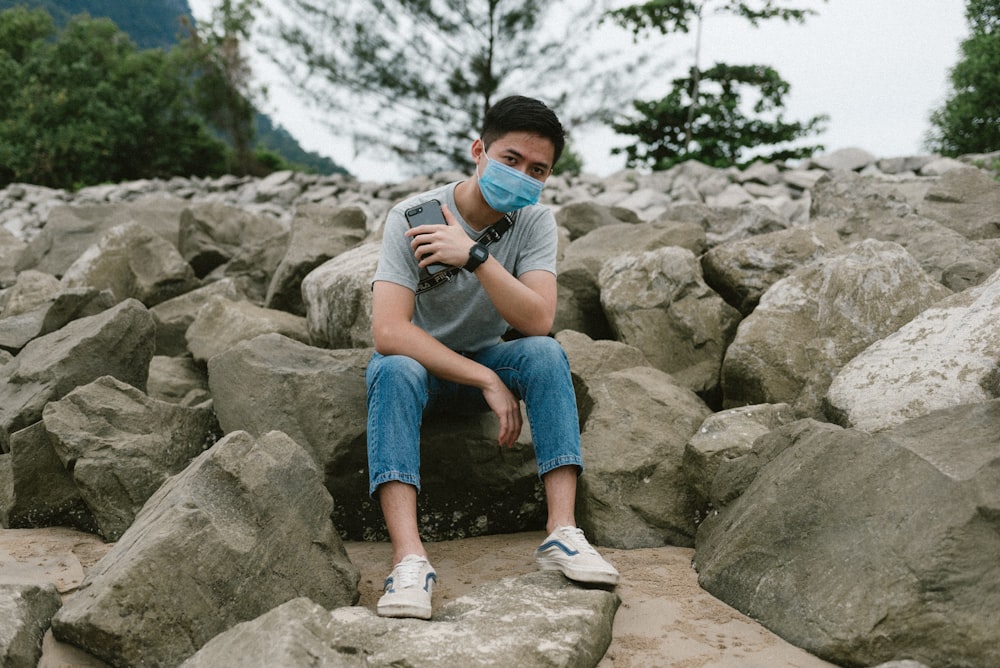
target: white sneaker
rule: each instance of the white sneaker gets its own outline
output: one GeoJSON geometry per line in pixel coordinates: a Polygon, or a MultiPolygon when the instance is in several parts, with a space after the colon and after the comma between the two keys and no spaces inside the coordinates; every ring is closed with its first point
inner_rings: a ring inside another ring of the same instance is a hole
{"type": "Polygon", "coordinates": [[[432,615],[432,590],[436,580],[436,572],[425,557],[412,554],[404,557],[393,569],[384,582],[384,593],[377,603],[377,614],[386,617],[409,617],[423,619],[430,619],[432,615]]]}
{"type": "Polygon", "coordinates": [[[557,527],[536,550],[536,561],[541,570],[557,570],[570,579],[581,583],[615,585],[619,582],[620,574],[612,565],[602,558],[586,539],[582,530],[575,527],[557,527]]]}

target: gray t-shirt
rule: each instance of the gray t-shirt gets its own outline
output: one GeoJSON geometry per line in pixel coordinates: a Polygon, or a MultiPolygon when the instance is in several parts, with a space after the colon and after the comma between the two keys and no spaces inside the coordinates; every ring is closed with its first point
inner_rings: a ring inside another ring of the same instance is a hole
{"type": "MultiPolygon", "coordinates": [[[[497,343],[509,327],[497,311],[474,274],[463,270],[441,285],[416,296],[413,322],[452,350],[463,352],[474,352],[497,343]]],[[[558,237],[554,217],[546,206],[535,205],[519,210],[516,222],[499,241],[488,245],[489,252],[516,278],[531,270],[544,270],[555,274],[558,237]]],[[[415,291],[424,271],[420,270],[405,234],[408,227],[403,211],[434,198],[446,205],[471,238],[478,238],[481,233],[473,230],[459,214],[454,197],[456,182],[404,200],[391,209],[385,223],[380,257],[374,280],[393,282],[415,291]]]]}

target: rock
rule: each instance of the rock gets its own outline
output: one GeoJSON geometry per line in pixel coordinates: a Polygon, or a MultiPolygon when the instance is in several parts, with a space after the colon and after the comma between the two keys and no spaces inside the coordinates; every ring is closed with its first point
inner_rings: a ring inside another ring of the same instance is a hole
{"type": "Polygon", "coordinates": [[[61,281],[62,287],[73,288],[88,287],[100,290],[109,290],[118,302],[133,297],[147,306],[151,306],[198,287],[198,282],[191,267],[180,255],[175,246],[139,223],[127,223],[106,230],[96,243],[83,252],[66,270],[61,281]]]}
{"type": "Polygon", "coordinates": [[[178,665],[213,637],[239,623],[253,619],[290,599],[305,596],[328,608],[352,604],[357,598],[358,571],[348,559],[329,517],[332,501],[322,484],[322,476],[307,453],[287,436],[275,431],[256,439],[245,433],[229,434],[193,461],[183,472],[169,479],[147,502],[131,527],[90,572],[78,591],[54,616],[52,627],[55,638],[82,648],[112,665],[178,665]]]}
{"type": "Polygon", "coordinates": [[[182,665],[186,668],[245,665],[256,661],[269,665],[379,666],[407,665],[414,668],[448,666],[596,666],[610,643],[612,622],[620,601],[614,593],[574,586],[556,573],[537,573],[490,582],[441,608],[431,621],[381,619],[365,608],[349,607],[328,611],[305,598],[295,599],[257,619],[238,626],[214,639],[182,665]]]}
{"type": "Polygon", "coordinates": [[[0,663],[7,668],[36,668],[42,653],[42,637],[52,616],[61,604],[59,593],[53,585],[6,583],[0,583],[0,620],[4,620],[0,627],[0,663]]]}
{"type": "Polygon", "coordinates": [[[858,171],[874,163],[876,159],[874,155],[862,149],[856,148],[844,148],[831,153],[811,158],[811,165],[829,171],[839,170],[850,171],[858,171]]]}
{"type": "Polygon", "coordinates": [[[205,363],[215,355],[226,351],[238,343],[266,333],[278,333],[304,342],[309,340],[305,318],[282,311],[260,307],[245,301],[233,301],[215,294],[200,308],[185,334],[188,349],[197,363],[205,363]]]}
{"type": "Polygon", "coordinates": [[[752,312],[766,290],[778,280],[785,277],[793,270],[808,264],[828,253],[841,247],[840,239],[835,232],[824,225],[805,226],[758,235],[745,240],[734,241],[714,247],[702,256],[700,260],[705,282],[727,302],[745,316],[752,312]]]}
{"type": "Polygon", "coordinates": [[[133,298],[97,315],[75,320],[57,331],[33,340],[10,362],[0,368],[0,451],[8,451],[10,434],[40,419],[46,403],[60,399],[75,388],[90,382],[103,375],[111,375],[141,390],[145,389],[149,363],[153,353],[153,321],[145,307],[133,298]]]}
{"type": "Polygon", "coordinates": [[[556,215],[556,223],[569,231],[571,241],[583,236],[599,227],[623,223],[636,224],[640,222],[639,218],[632,210],[622,207],[611,207],[591,202],[578,202],[561,207],[556,215]]]}
{"type": "Polygon", "coordinates": [[[301,284],[306,275],[317,267],[362,242],[366,235],[366,215],[360,207],[348,207],[341,209],[313,205],[298,208],[292,222],[290,243],[284,257],[272,277],[265,299],[265,307],[287,311],[296,315],[305,316],[306,312],[301,293],[301,284]]]}
{"type": "Polygon", "coordinates": [[[730,409],[709,415],[694,435],[689,439],[684,451],[682,466],[686,481],[693,495],[697,512],[704,516],[712,505],[712,490],[716,475],[723,462],[745,455],[753,446],[755,439],[795,420],[789,404],[764,404],[730,409]]]}
{"type": "Polygon", "coordinates": [[[5,228],[0,226],[0,288],[6,288],[14,284],[17,279],[16,267],[19,259],[26,247],[26,243],[5,228]]]}
{"type": "Polygon", "coordinates": [[[195,363],[192,357],[186,355],[174,357],[156,355],[151,359],[147,384],[147,391],[150,398],[191,407],[212,399],[209,391],[207,375],[202,367],[195,363]]]}
{"type": "Polygon", "coordinates": [[[660,220],[655,222],[636,225],[622,223],[602,226],[574,241],[567,247],[558,266],[558,300],[554,331],[569,329],[577,331],[596,339],[610,339],[614,336],[600,303],[598,276],[605,259],[624,253],[638,253],[668,246],[680,246],[696,253],[704,252],[705,244],[704,230],[697,223],[660,220]]]}
{"type": "Polygon", "coordinates": [[[108,541],[116,541],[131,524],[140,508],[168,477],[183,470],[191,460],[210,446],[220,434],[214,414],[210,408],[189,408],[152,399],[132,386],[107,375],[74,390],[58,401],[50,402],[43,411],[43,422],[53,448],[66,469],[72,472],[72,478],[99,527],[100,534],[108,541]]]}
{"type": "Polygon", "coordinates": [[[577,522],[594,544],[627,549],[666,545],[689,546],[693,544],[696,512],[681,468],[685,445],[711,411],[695,394],[661,371],[648,367],[636,367],[583,379],[586,389],[584,423],[581,439],[585,470],[580,479],[577,498],[577,522]]]}
{"type": "Polygon", "coordinates": [[[186,261],[190,263],[199,278],[205,277],[213,270],[241,255],[246,254],[246,246],[280,245],[282,252],[287,244],[288,231],[281,223],[268,216],[253,214],[238,208],[216,203],[192,205],[182,211],[180,221],[178,243],[178,249],[186,261]]]}
{"type": "Polygon", "coordinates": [[[7,318],[29,312],[51,301],[60,292],[60,281],[54,276],[47,273],[28,269],[18,273],[16,281],[0,295],[0,317],[7,318]]]}
{"type": "Polygon", "coordinates": [[[112,307],[117,302],[110,291],[84,287],[62,289],[48,300],[28,311],[6,317],[0,318],[0,347],[13,353],[17,353],[29,342],[41,336],[57,331],[73,320],[98,314],[112,307]]]}
{"type": "Polygon", "coordinates": [[[695,560],[701,586],[798,646],[839,665],[871,665],[902,656],[917,656],[930,665],[983,666],[1000,662],[994,611],[1000,606],[1000,589],[983,583],[995,583],[1000,575],[995,555],[1000,551],[1000,400],[937,411],[876,435],[824,426],[802,428],[799,422],[776,430],[769,438],[785,441],[739,497],[699,525],[695,560]]]}
{"type": "Polygon", "coordinates": [[[1000,396],[1000,332],[995,325],[1000,315],[1000,270],[980,285],[943,299],[921,313],[897,331],[875,341],[846,364],[832,380],[826,399],[826,411],[837,423],[869,431],[877,431],[940,408],[976,403],[1000,396]]]}
{"type": "Polygon", "coordinates": [[[833,378],[852,358],[874,342],[894,332],[948,293],[947,289],[931,280],[906,251],[896,244],[866,240],[843,254],[828,256],[798,270],[773,285],[761,299],[757,309],[743,320],[732,344],[727,348],[722,368],[722,384],[724,407],[770,403],[790,403],[799,417],[823,417],[823,400],[833,378]]]}
{"type": "Polygon", "coordinates": [[[947,171],[928,191],[924,200],[916,209],[920,214],[937,221],[970,239],[1000,239],[1000,184],[981,169],[963,166],[959,169],[947,171]]]}
{"type": "Polygon", "coordinates": [[[726,348],[734,335],[740,319],[739,313],[704,283],[696,256],[686,249],[671,247],[636,255],[623,255],[607,260],[598,277],[601,303],[617,339],[640,349],[653,366],[672,375],[683,385],[704,396],[711,397],[718,393],[719,373],[726,348]]]}
{"type": "Polygon", "coordinates": [[[341,254],[335,258],[324,263],[309,273],[302,281],[301,290],[306,312],[308,339],[313,345],[331,348],[369,347],[373,345],[371,330],[371,285],[377,265],[380,243],[366,243],[341,254]]]}
{"type": "Polygon", "coordinates": [[[98,523],[90,511],[74,481],[72,473],[64,467],[41,420],[12,434],[10,442],[11,496],[5,505],[7,517],[2,524],[8,528],[18,528],[68,526],[92,533],[98,533],[98,523]]]}
{"type": "Polygon", "coordinates": [[[175,356],[188,353],[186,333],[202,306],[213,297],[218,296],[234,301],[239,301],[247,299],[233,279],[224,278],[169,300],[160,303],[150,309],[156,325],[156,355],[175,356]]]}

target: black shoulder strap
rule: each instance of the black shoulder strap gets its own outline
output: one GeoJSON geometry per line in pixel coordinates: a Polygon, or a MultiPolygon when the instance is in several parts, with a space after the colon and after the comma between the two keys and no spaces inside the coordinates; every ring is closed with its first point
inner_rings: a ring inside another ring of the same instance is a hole
{"type": "MultiPolygon", "coordinates": [[[[504,218],[488,228],[477,238],[477,243],[488,245],[498,242],[516,222],[518,215],[518,210],[510,213],[505,214],[504,218]]],[[[451,278],[460,272],[462,268],[453,266],[429,275],[418,283],[416,294],[419,295],[425,292],[451,280],[451,278]]]]}

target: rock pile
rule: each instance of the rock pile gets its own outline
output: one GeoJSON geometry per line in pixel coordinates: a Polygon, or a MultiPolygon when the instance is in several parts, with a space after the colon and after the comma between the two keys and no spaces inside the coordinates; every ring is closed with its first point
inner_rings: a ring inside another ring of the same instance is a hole
{"type": "MultiPolygon", "coordinates": [[[[845,150],[796,165],[764,164],[721,170],[690,162],[663,173],[553,177],[543,194],[560,224],[559,309],[554,333],[569,355],[578,394],[586,471],[581,481],[577,519],[597,544],[622,548],[692,545],[702,586],[787,639],[832,663],[861,666],[908,658],[929,665],[976,666],[999,664],[1000,561],[1000,182],[985,168],[997,155],[951,160],[929,156],[878,160],[863,151],[845,150]]],[[[329,665],[439,665],[433,642],[448,636],[450,657],[464,665],[596,665],[607,646],[618,599],[612,592],[579,589],[548,573],[490,584],[439,612],[430,625],[378,619],[356,608],[358,575],[340,540],[385,538],[380,514],[367,497],[364,370],[371,351],[370,291],[385,212],[399,198],[465,175],[439,174],[394,185],[282,172],[260,179],[142,181],[63,192],[19,184],[0,190],[0,514],[4,527],[72,526],[117,543],[72,597],[6,584],[0,591],[0,654],[9,665],[34,665],[43,629],[115,666],[240,665],[267,655],[275,664],[299,665],[322,655],[329,665]],[[398,634],[414,640],[412,657],[392,654],[398,634]]],[[[498,448],[491,414],[433,417],[423,426],[424,486],[419,508],[428,540],[536,529],[545,521],[529,432],[512,451],[498,448]]]]}

